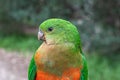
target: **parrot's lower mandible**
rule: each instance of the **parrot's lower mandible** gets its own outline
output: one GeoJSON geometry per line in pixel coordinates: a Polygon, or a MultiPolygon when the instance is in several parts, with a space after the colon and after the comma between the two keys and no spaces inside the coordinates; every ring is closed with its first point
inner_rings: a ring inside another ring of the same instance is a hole
{"type": "Polygon", "coordinates": [[[39,26],[38,39],[43,41],[43,42],[36,52],[33,56],[30,63],[28,73],[28,80],[88,80],[88,74],[87,63],[81,48],[80,36],[78,31],[76,27],[71,23],[68,21],[62,19],[52,18],[54,19],[49,19],[45,21],[39,26]]]}

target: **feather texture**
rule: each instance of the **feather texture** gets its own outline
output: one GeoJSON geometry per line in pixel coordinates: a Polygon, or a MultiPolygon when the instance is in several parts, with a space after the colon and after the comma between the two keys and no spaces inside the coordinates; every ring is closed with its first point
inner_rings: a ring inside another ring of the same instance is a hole
{"type": "Polygon", "coordinates": [[[36,65],[34,59],[34,55],[33,58],[31,60],[28,71],[28,80],[35,80],[36,74],[36,65]]]}
{"type": "Polygon", "coordinates": [[[38,49],[31,60],[31,61],[28,72],[28,80],[88,80],[88,74],[87,63],[81,48],[81,43],[80,39],[79,32],[78,32],[76,27],[68,21],[60,19],[49,19],[45,21],[40,25],[40,31],[43,32],[43,36],[41,36],[44,41],[40,47],[38,49]]]}

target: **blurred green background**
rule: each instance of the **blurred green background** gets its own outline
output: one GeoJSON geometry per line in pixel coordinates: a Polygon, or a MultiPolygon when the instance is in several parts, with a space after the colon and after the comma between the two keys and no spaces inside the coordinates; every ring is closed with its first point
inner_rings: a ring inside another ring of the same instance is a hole
{"type": "MultiPolygon", "coordinates": [[[[85,54],[87,58],[89,71],[89,80],[120,80],[120,0],[0,0],[0,47],[9,50],[21,51],[24,52],[29,51],[30,53],[34,53],[35,51],[41,43],[41,42],[37,40],[37,33],[39,24],[45,20],[49,18],[60,18],[68,20],[74,24],[78,29],[80,33],[82,44],[82,48],[86,54],[85,54]]],[[[32,55],[34,54],[29,54],[32,55]]]]}

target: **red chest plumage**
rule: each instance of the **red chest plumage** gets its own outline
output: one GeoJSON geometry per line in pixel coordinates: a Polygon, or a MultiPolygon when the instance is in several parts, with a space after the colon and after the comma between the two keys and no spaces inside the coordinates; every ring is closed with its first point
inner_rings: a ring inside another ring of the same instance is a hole
{"type": "Polygon", "coordinates": [[[58,76],[54,74],[49,73],[41,71],[37,71],[36,80],[80,80],[80,74],[81,76],[80,69],[81,68],[71,68],[69,69],[64,71],[62,75],[63,76],[58,76]]]}

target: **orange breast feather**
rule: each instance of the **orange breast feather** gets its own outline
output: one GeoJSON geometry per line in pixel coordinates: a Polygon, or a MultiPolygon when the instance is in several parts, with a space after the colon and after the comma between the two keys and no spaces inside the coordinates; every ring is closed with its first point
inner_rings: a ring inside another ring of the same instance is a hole
{"type": "MultiPolygon", "coordinates": [[[[57,74],[53,74],[46,72],[45,73],[42,69],[41,71],[40,68],[44,67],[43,64],[42,65],[39,61],[40,57],[42,57],[39,52],[39,50],[35,55],[35,60],[36,64],[40,65],[36,67],[39,67],[38,71],[37,69],[36,79],[34,80],[80,80],[81,73],[80,72],[80,71],[82,67],[76,68],[71,68],[64,70],[61,76],[55,75],[57,74]]],[[[58,69],[58,71],[59,71],[59,70],[58,69]]]]}
{"type": "Polygon", "coordinates": [[[69,69],[64,71],[62,75],[63,76],[58,76],[54,74],[46,73],[48,72],[38,71],[40,70],[37,71],[36,80],[80,80],[80,74],[81,76],[80,72],[80,68],[71,68],[69,69]]]}

